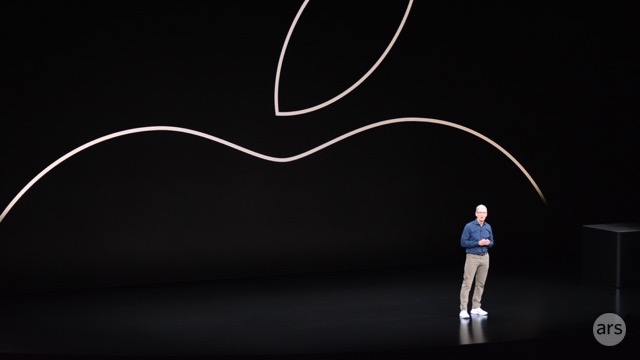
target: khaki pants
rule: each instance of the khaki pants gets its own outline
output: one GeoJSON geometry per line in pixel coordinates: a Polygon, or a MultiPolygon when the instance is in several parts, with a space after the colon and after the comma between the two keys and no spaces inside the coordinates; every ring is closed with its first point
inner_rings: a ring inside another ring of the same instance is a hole
{"type": "Polygon", "coordinates": [[[488,272],[489,266],[489,254],[482,255],[484,256],[469,254],[466,255],[464,270],[463,280],[460,293],[460,311],[468,311],[468,305],[469,295],[472,284],[475,279],[475,287],[473,292],[472,309],[479,308],[481,307],[481,301],[488,272]]]}

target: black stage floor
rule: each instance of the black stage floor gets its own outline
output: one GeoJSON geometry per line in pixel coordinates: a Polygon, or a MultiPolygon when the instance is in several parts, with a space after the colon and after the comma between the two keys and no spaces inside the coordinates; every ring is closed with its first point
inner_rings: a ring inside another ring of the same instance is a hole
{"type": "Polygon", "coordinates": [[[638,339],[639,292],[634,288],[615,289],[583,282],[573,276],[506,274],[490,273],[482,305],[490,315],[463,321],[458,318],[458,296],[461,269],[443,271],[408,268],[400,269],[218,280],[206,282],[100,289],[44,291],[3,294],[0,303],[0,352],[5,358],[26,359],[62,358],[135,359],[165,358],[276,359],[417,359],[437,357],[466,357],[471,354],[502,354],[519,358],[537,358],[588,351],[591,355],[629,357],[638,339]],[[614,346],[602,346],[592,334],[595,318],[606,312],[616,312],[626,319],[626,335],[622,342],[614,346]]]}

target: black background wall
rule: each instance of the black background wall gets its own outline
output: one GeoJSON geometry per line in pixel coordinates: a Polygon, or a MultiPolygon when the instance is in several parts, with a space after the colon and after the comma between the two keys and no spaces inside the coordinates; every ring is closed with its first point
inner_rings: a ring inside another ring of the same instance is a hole
{"type": "MultiPolygon", "coordinates": [[[[35,288],[115,286],[249,276],[412,266],[440,268],[462,264],[459,234],[479,203],[486,203],[495,232],[494,271],[514,273],[536,269],[542,252],[546,269],[575,272],[582,224],[637,221],[640,198],[638,98],[640,66],[633,11],[617,3],[560,5],[555,2],[414,2],[403,30],[386,58],[361,85],[333,105],[299,116],[274,116],[274,86],[278,61],[285,37],[303,1],[251,2],[137,2],[122,4],[107,2],[4,2],[1,9],[3,41],[0,108],[0,211],[41,171],[74,148],[111,133],[144,126],[167,125],[200,131],[263,154],[278,157],[297,155],[355,129],[387,119],[413,117],[439,119],[471,128],[498,143],[520,162],[539,185],[546,203],[515,164],[484,140],[454,128],[426,123],[398,123],[365,131],[290,164],[270,162],[202,138],[171,132],[149,132],[120,137],[92,147],[63,162],[30,188],[0,224],[0,279],[4,291],[35,288]]],[[[310,1],[301,17],[288,46],[280,77],[280,110],[291,111],[314,106],[334,97],[358,81],[380,57],[400,25],[407,1],[310,1]]]]}

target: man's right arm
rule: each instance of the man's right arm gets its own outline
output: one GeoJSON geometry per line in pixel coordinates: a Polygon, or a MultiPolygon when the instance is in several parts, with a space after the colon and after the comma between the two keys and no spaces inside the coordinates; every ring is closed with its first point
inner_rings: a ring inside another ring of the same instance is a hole
{"type": "Polygon", "coordinates": [[[469,225],[467,223],[464,228],[461,237],[461,246],[465,248],[473,247],[477,245],[471,238],[471,229],[469,225]]]}

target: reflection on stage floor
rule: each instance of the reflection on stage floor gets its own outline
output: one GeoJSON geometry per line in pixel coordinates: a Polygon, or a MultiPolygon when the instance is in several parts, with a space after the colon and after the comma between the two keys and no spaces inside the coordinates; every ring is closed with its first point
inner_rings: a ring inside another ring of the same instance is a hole
{"type": "Polygon", "coordinates": [[[454,357],[479,351],[487,354],[517,349],[520,355],[545,355],[549,344],[568,349],[578,346],[596,353],[616,354],[626,351],[638,337],[638,289],[613,289],[561,276],[504,275],[494,271],[488,279],[482,306],[490,314],[463,320],[458,318],[460,274],[455,270],[401,269],[218,280],[207,282],[185,283],[102,289],[85,289],[7,293],[0,299],[0,354],[28,359],[55,354],[77,357],[133,358],[197,356],[201,358],[254,357],[327,359],[356,358],[422,358],[430,354],[454,357]],[[626,338],[619,345],[609,348],[598,343],[593,336],[593,320],[606,311],[624,315],[627,327],[626,338]]]}

